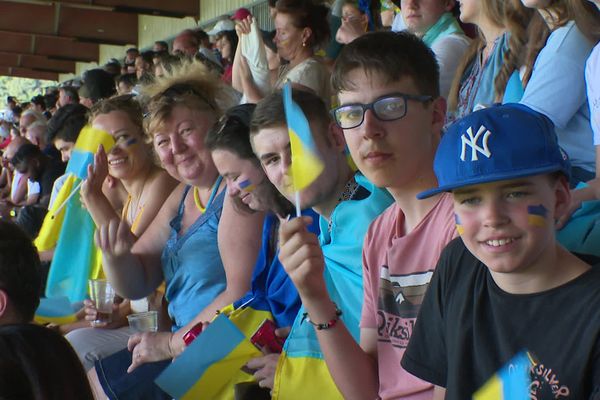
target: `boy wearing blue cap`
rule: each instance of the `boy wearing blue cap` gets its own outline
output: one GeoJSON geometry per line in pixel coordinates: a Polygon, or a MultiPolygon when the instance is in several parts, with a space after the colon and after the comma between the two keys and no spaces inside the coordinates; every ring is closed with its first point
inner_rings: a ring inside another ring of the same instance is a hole
{"type": "Polygon", "coordinates": [[[511,104],[475,112],[452,125],[444,135],[436,154],[434,166],[439,186],[418,195],[422,199],[441,192],[452,192],[457,227],[461,237],[453,240],[443,252],[422,305],[412,337],[401,365],[411,373],[436,385],[437,398],[467,399],[517,353],[526,349],[530,363],[529,373],[531,381],[527,398],[589,398],[600,393],[600,312],[600,268],[592,268],[562,247],[556,242],[554,223],[568,208],[570,197],[568,182],[570,164],[557,143],[553,127],[549,120],[522,105],[511,104]]]}

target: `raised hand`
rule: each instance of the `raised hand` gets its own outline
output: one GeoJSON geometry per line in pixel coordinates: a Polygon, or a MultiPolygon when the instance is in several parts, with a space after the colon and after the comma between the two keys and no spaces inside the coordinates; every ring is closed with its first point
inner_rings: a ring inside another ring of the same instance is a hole
{"type": "Polygon", "coordinates": [[[108,175],[108,165],[107,156],[103,146],[100,146],[94,157],[94,165],[88,165],[87,172],[87,177],[84,181],[81,188],[81,195],[85,205],[94,200],[94,198],[102,194],[102,186],[104,181],[108,175]]]}
{"type": "Polygon", "coordinates": [[[115,218],[110,220],[108,224],[99,225],[95,233],[95,243],[102,252],[104,258],[115,259],[125,255],[129,255],[135,242],[135,238],[131,231],[129,226],[126,221],[115,218]]]}
{"type": "Polygon", "coordinates": [[[307,230],[307,226],[311,223],[312,219],[309,217],[301,217],[290,220],[281,225],[280,232],[280,249],[279,258],[286,271],[292,280],[300,295],[303,299],[328,297],[328,294],[323,276],[324,268],[324,260],[322,251],[317,236],[307,230]]]}
{"type": "Polygon", "coordinates": [[[237,21],[235,27],[236,32],[239,38],[240,36],[244,34],[249,34],[251,31],[251,25],[253,21],[253,17],[249,16],[245,18],[245,19],[237,21]]]}

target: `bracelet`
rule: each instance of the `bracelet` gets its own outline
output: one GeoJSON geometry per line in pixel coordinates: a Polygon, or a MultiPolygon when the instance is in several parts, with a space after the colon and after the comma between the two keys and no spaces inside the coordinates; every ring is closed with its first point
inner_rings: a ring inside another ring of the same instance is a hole
{"type": "Polygon", "coordinates": [[[335,313],[334,317],[325,323],[316,323],[312,321],[309,317],[307,312],[303,313],[302,315],[301,324],[305,321],[309,323],[314,326],[318,330],[324,330],[329,329],[335,326],[339,320],[342,312],[335,303],[333,303],[335,307],[335,313]]]}
{"type": "Polygon", "coordinates": [[[171,358],[175,358],[175,355],[172,348],[172,343],[171,343],[174,337],[174,333],[171,333],[171,334],[168,340],[168,347],[169,353],[171,357],[171,358]]]}

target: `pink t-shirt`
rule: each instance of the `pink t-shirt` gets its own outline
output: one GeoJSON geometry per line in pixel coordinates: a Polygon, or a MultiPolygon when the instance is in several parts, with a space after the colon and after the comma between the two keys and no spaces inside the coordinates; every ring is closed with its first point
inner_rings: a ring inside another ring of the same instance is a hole
{"type": "Polygon", "coordinates": [[[405,236],[403,229],[404,215],[396,203],[391,206],[372,223],[366,235],[363,249],[364,283],[364,301],[360,327],[376,329],[378,338],[377,349],[380,387],[379,394],[382,399],[432,399],[433,385],[415,377],[404,370],[400,363],[412,332],[421,303],[442,250],[457,234],[455,225],[452,196],[444,193],[434,207],[412,232],[405,236]]]}

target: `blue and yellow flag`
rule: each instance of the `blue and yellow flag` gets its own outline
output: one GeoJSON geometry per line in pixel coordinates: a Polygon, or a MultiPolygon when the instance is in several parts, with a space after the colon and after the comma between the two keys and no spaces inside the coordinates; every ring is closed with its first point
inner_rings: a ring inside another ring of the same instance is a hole
{"type": "Polygon", "coordinates": [[[38,249],[42,251],[55,248],[46,286],[46,293],[47,298],[66,297],[72,303],[80,302],[86,298],[87,292],[87,282],[89,278],[98,278],[101,274],[101,255],[94,244],[95,225],[88,211],[84,208],[78,195],[70,196],[72,192],[77,190],[82,179],[87,178],[87,166],[92,164],[95,153],[102,144],[107,152],[114,146],[114,139],[107,132],[86,126],[82,130],[72,151],[70,160],[67,166],[66,173],[68,177],[46,218],[35,243],[38,249]]]}
{"type": "Polygon", "coordinates": [[[524,351],[519,353],[506,364],[483,385],[473,396],[473,400],[525,400],[529,398],[529,377],[530,361],[526,352],[524,351]]]}
{"type": "Polygon", "coordinates": [[[299,191],[310,185],[320,175],[324,168],[324,166],[312,136],[309,124],[301,108],[292,100],[292,91],[291,82],[289,81],[283,86],[283,100],[289,134],[292,159],[291,164],[291,172],[292,184],[295,191],[299,191]]]}
{"type": "Polygon", "coordinates": [[[55,298],[44,298],[40,299],[40,303],[35,313],[34,319],[36,323],[43,324],[50,323],[59,324],[64,324],[74,322],[76,321],[75,310],[67,297],[57,297],[55,298]]]}
{"type": "Polygon", "coordinates": [[[233,310],[231,305],[223,310],[211,323],[155,381],[158,386],[175,399],[194,400],[210,399],[221,400],[234,400],[234,385],[238,383],[254,381],[253,376],[241,369],[252,358],[259,357],[263,354],[248,340],[266,318],[271,319],[271,314],[267,311],[254,308],[250,305],[233,310]]]}

